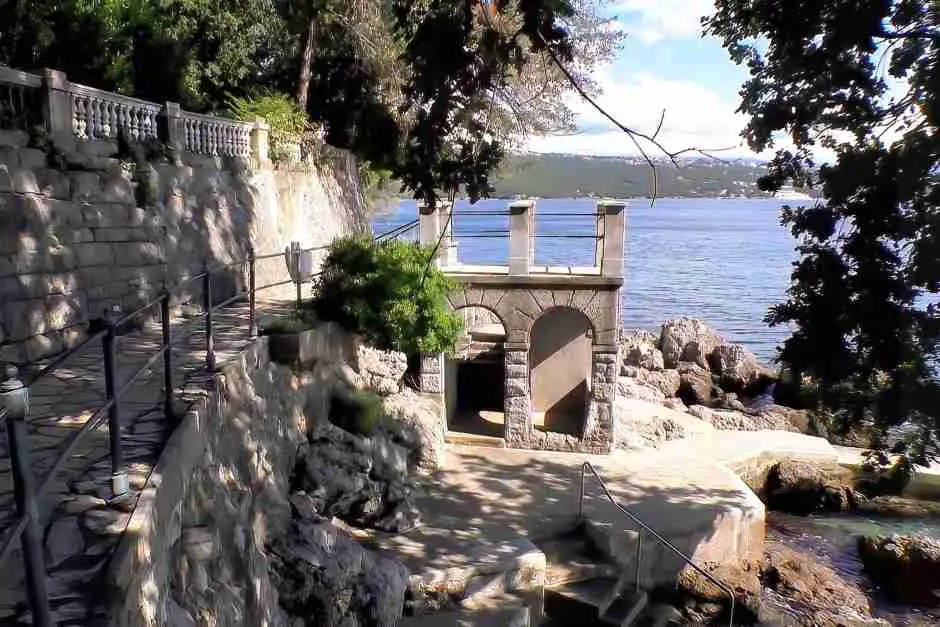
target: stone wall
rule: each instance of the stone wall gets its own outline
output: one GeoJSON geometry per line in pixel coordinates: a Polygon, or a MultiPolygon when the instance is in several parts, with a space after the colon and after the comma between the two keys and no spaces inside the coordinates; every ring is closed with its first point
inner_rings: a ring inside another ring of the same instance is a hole
{"type": "MultiPolygon", "coordinates": [[[[245,258],[251,245],[258,255],[282,251],[292,239],[306,247],[323,246],[338,235],[368,227],[356,184],[356,167],[351,157],[338,154],[314,171],[251,170],[245,160],[184,155],[181,164],[158,159],[144,160],[118,156],[116,143],[104,141],[83,142],[41,150],[30,146],[24,133],[0,131],[0,361],[27,362],[69,347],[82,336],[82,323],[101,315],[104,309],[117,304],[126,313],[153,299],[165,285],[180,293],[178,303],[201,301],[201,287],[198,281],[178,289],[179,281],[200,271],[203,263],[222,264],[245,258]]],[[[244,269],[236,267],[217,274],[213,289],[221,301],[246,283],[244,269]]],[[[257,263],[257,285],[288,279],[283,256],[257,263]]],[[[289,285],[278,293],[262,293],[282,296],[294,294],[289,285]]]]}

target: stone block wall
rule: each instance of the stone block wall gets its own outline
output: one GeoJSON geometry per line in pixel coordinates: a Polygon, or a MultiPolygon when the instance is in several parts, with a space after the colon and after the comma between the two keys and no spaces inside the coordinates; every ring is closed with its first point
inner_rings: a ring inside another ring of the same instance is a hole
{"type": "MultiPolygon", "coordinates": [[[[244,259],[252,245],[257,255],[283,251],[292,239],[306,247],[327,245],[336,235],[367,229],[367,221],[356,186],[356,169],[351,157],[341,155],[314,171],[251,170],[241,159],[184,155],[182,163],[146,162],[136,167],[130,159],[118,158],[116,143],[104,141],[84,142],[42,150],[29,146],[26,134],[0,130],[0,361],[28,362],[70,347],[82,337],[84,324],[115,304],[127,313],[153,299],[166,286],[180,294],[176,303],[201,302],[201,284],[197,281],[179,288],[180,281],[201,271],[203,264],[223,264],[244,259]]],[[[246,274],[240,266],[214,275],[214,291],[220,301],[246,285],[246,274]]],[[[288,279],[284,257],[257,262],[257,285],[288,279]]],[[[289,286],[261,296],[291,296],[294,290],[289,286]]]]}

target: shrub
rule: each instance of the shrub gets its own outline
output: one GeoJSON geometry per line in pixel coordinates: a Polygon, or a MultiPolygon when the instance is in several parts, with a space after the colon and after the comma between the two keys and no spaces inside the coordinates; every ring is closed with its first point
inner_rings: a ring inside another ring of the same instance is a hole
{"type": "Polygon", "coordinates": [[[462,328],[462,319],[448,308],[447,295],[454,285],[439,269],[429,264],[432,249],[408,242],[396,241],[378,244],[366,237],[346,237],[333,242],[315,285],[312,307],[318,319],[334,321],[348,330],[361,335],[366,342],[379,349],[400,351],[410,354],[421,352],[452,352],[462,328]]]}
{"type": "Polygon", "coordinates": [[[295,333],[312,328],[313,323],[309,316],[294,313],[287,316],[275,318],[264,323],[261,329],[261,334],[266,335],[288,333],[295,333]]]}
{"type": "Polygon", "coordinates": [[[294,100],[285,94],[275,93],[266,93],[257,97],[251,98],[229,97],[228,104],[230,114],[233,118],[246,121],[252,121],[257,117],[262,117],[270,125],[269,144],[269,158],[276,163],[288,163],[295,160],[295,151],[299,148],[302,153],[311,153],[310,143],[315,142],[315,132],[306,113],[299,109],[294,100]]]}
{"type": "Polygon", "coordinates": [[[910,459],[903,455],[894,460],[881,450],[868,450],[863,453],[864,460],[861,466],[862,475],[856,483],[856,489],[869,497],[901,494],[913,478],[915,473],[914,465],[910,459]]]}
{"type": "Polygon", "coordinates": [[[333,396],[331,400],[329,418],[331,423],[349,432],[366,437],[370,436],[381,421],[384,415],[384,407],[382,398],[374,393],[366,391],[357,391],[347,398],[339,396],[333,396]]]}

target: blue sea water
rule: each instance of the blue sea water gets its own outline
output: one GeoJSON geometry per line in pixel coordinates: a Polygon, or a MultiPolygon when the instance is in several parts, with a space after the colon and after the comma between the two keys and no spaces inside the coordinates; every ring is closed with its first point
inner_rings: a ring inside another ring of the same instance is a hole
{"type": "MultiPolygon", "coordinates": [[[[742,343],[764,361],[770,361],[789,332],[788,328],[770,328],[762,321],[770,306],[783,300],[795,251],[795,241],[779,223],[779,208],[788,201],[769,199],[658,199],[652,207],[646,199],[630,200],[627,212],[626,256],[622,314],[625,328],[657,329],[665,319],[688,315],[705,321],[730,341],[742,343]]],[[[588,236],[594,235],[594,201],[589,199],[543,199],[536,202],[536,262],[557,265],[593,265],[595,241],[588,236]]],[[[507,263],[508,254],[508,215],[495,215],[506,208],[506,200],[483,200],[471,206],[465,201],[458,201],[453,224],[460,260],[466,263],[507,263]]],[[[401,201],[394,211],[376,217],[373,222],[374,232],[380,233],[418,217],[415,201],[401,201]]]]}

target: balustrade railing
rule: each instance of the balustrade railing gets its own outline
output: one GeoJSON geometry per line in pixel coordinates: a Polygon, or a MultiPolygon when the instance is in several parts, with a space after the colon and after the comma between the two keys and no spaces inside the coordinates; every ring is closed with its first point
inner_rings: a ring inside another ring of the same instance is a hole
{"type": "Polygon", "coordinates": [[[254,157],[259,165],[268,165],[269,126],[260,117],[251,123],[184,111],[175,103],[158,104],[70,82],[63,73],[47,69],[42,76],[0,66],[0,129],[27,131],[36,126],[43,126],[55,136],[70,135],[81,140],[112,140],[122,136],[133,141],[161,140],[192,154],[241,158],[254,157]]]}

